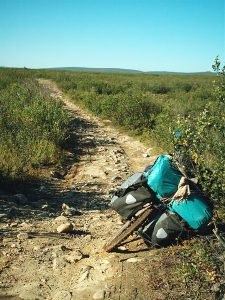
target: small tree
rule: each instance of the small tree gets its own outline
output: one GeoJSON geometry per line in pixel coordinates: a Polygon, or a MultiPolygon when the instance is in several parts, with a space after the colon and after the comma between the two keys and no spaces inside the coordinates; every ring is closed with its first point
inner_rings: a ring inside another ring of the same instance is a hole
{"type": "Polygon", "coordinates": [[[217,100],[223,103],[225,102],[225,64],[221,70],[221,62],[218,56],[217,56],[215,60],[215,62],[212,66],[213,70],[216,72],[217,76],[216,80],[214,81],[215,95],[217,100]]]}

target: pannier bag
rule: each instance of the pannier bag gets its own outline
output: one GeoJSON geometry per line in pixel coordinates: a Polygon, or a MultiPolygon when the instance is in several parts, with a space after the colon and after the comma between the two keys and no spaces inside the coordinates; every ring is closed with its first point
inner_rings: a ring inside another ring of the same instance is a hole
{"type": "Polygon", "coordinates": [[[193,191],[187,198],[186,200],[179,203],[177,200],[172,202],[172,204],[170,208],[170,210],[176,213],[182,217],[189,225],[191,228],[196,229],[200,229],[203,225],[208,223],[212,217],[212,211],[210,207],[203,196],[198,193],[193,191]]]}
{"type": "Polygon", "coordinates": [[[156,197],[159,199],[173,195],[177,190],[180,181],[182,176],[183,176],[179,170],[171,165],[171,161],[168,155],[160,155],[155,162],[151,169],[146,172],[145,175],[147,179],[147,183],[156,194],[156,197]]]}
{"type": "Polygon", "coordinates": [[[178,237],[182,237],[185,236],[186,231],[185,229],[186,225],[184,220],[175,213],[174,213],[170,211],[167,211],[162,214],[159,214],[154,217],[156,218],[151,219],[144,227],[138,230],[138,231],[140,235],[144,240],[147,245],[162,246],[166,246],[176,242],[178,237]]]}
{"type": "Polygon", "coordinates": [[[166,155],[165,156],[161,155],[158,158],[152,168],[145,173],[146,178],[149,186],[156,194],[157,199],[161,200],[167,196],[169,203],[171,199],[171,205],[167,205],[169,210],[176,213],[186,221],[190,227],[194,229],[200,229],[203,225],[208,223],[212,216],[212,210],[207,202],[204,197],[204,196],[194,190],[192,190],[190,195],[185,199],[183,201],[173,200],[172,197],[177,190],[180,181],[182,176],[183,176],[179,170],[172,166],[170,157],[166,155]]]}
{"type": "Polygon", "coordinates": [[[129,218],[133,215],[145,204],[153,201],[154,197],[153,193],[147,184],[147,180],[143,173],[139,172],[129,177],[118,189],[115,193],[111,201],[111,207],[119,214],[125,219],[129,218]]]}

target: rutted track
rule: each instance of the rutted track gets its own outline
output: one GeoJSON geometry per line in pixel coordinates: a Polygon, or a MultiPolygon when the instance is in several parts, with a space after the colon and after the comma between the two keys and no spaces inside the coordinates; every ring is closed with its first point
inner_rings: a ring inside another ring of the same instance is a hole
{"type": "Polygon", "coordinates": [[[39,80],[40,84],[49,89],[55,99],[65,102],[65,109],[69,109],[74,126],[74,134],[78,139],[78,143],[73,146],[64,168],[48,169],[43,170],[43,180],[38,187],[30,189],[27,195],[28,202],[15,201],[15,197],[2,193],[1,202],[5,215],[1,219],[0,228],[2,235],[0,248],[1,254],[0,264],[1,278],[0,295],[10,295],[19,296],[23,299],[61,299],[93,299],[93,294],[96,299],[135,299],[150,299],[151,292],[137,282],[140,287],[140,291],[132,282],[134,275],[139,281],[145,259],[157,252],[156,250],[146,251],[144,246],[138,244],[140,240],[135,241],[130,244],[131,253],[124,249],[117,253],[105,253],[102,248],[105,242],[121,225],[118,216],[108,209],[109,199],[116,186],[134,172],[142,170],[144,166],[152,162],[156,157],[144,158],[143,154],[149,150],[142,144],[116,130],[108,123],[101,122],[98,118],[91,116],[67,99],[53,82],[48,80],[39,80]],[[63,235],[55,232],[60,223],[70,222],[75,225],[73,234],[63,235]],[[130,276],[129,271],[136,272],[133,266],[131,267],[126,263],[127,259],[138,255],[136,262],[141,273],[130,276]],[[69,213],[62,209],[63,202],[74,209],[69,213]],[[18,238],[18,233],[28,233],[28,238],[18,238]],[[56,219],[61,214],[65,216],[60,220],[56,219]]]}
{"type": "Polygon", "coordinates": [[[129,243],[124,243],[117,252],[107,253],[103,251],[103,245],[121,226],[118,216],[108,208],[109,199],[116,186],[134,172],[143,170],[144,166],[153,162],[155,157],[143,155],[149,152],[144,145],[114,129],[109,121],[103,122],[84,111],[70,101],[57,87],[51,80],[39,80],[40,85],[44,88],[49,89],[56,101],[63,101],[66,109],[70,111],[72,124],[71,142],[66,161],[63,166],[47,166],[39,170],[39,175],[32,185],[28,185],[24,195],[14,195],[0,191],[0,299],[23,300],[43,299],[52,300],[75,300],[101,299],[124,300],[183,300],[190,299],[201,300],[205,299],[212,300],[217,299],[218,287],[217,281],[208,291],[203,284],[202,277],[191,283],[189,291],[177,266],[184,265],[188,261],[182,261],[182,254],[186,244],[159,249],[147,249],[138,237],[133,236],[129,243]],[[70,234],[62,234],[57,232],[58,227],[69,222],[70,234]]]}

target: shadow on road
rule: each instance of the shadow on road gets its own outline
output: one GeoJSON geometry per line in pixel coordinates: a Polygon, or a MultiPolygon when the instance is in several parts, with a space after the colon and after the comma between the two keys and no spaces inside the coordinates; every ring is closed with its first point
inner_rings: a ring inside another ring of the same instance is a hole
{"type": "Polygon", "coordinates": [[[72,166],[79,164],[81,159],[89,159],[95,151],[97,146],[105,143],[109,144],[111,142],[101,137],[96,137],[94,133],[96,129],[97,125],[85,120],[76,118],[72,116],[70,129],[71,133],[70,138],[63,148],[71,154],[65,158],[60,170],[63,170],[62,175],[54,177],[49,174],[55,170],[59,170],[59,166],[43,166],[39,171],[39,176],[29,178],[18,184],[12,181],[8,183],[6,192],[1,191],[1,184],[0,187],[0,222],[3,223],[30,221],[38,220],[43,221],[53,219],[63,214],[62,205],[64,203],[73,209],[72,215],[75,216],[81,214],[85,211],[102,210],[108,208],[108,203],[105,198],[101,184],[97,184],[90,181],[88,182],[70,184],[68,188],[66,184],[66,176],[72,166]],[[16,194],[23,194],[26,198],[16,197],[16,194]]]}

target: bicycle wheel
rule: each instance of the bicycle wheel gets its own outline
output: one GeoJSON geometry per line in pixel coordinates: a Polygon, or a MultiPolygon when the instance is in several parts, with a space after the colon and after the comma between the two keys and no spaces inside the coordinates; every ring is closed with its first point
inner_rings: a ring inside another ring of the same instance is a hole
{"type": "Polygon", "coordinates": [[[106,252],[110,252],[111,251],[124,240],[136,230],[149,216],[153,210],[152,208],[147,208],[147,209],[143,211],[143,213],[138,216],[134,221],[130,220],[125,223],[108,242],[107,241],[103,248],[106,252]]]}

